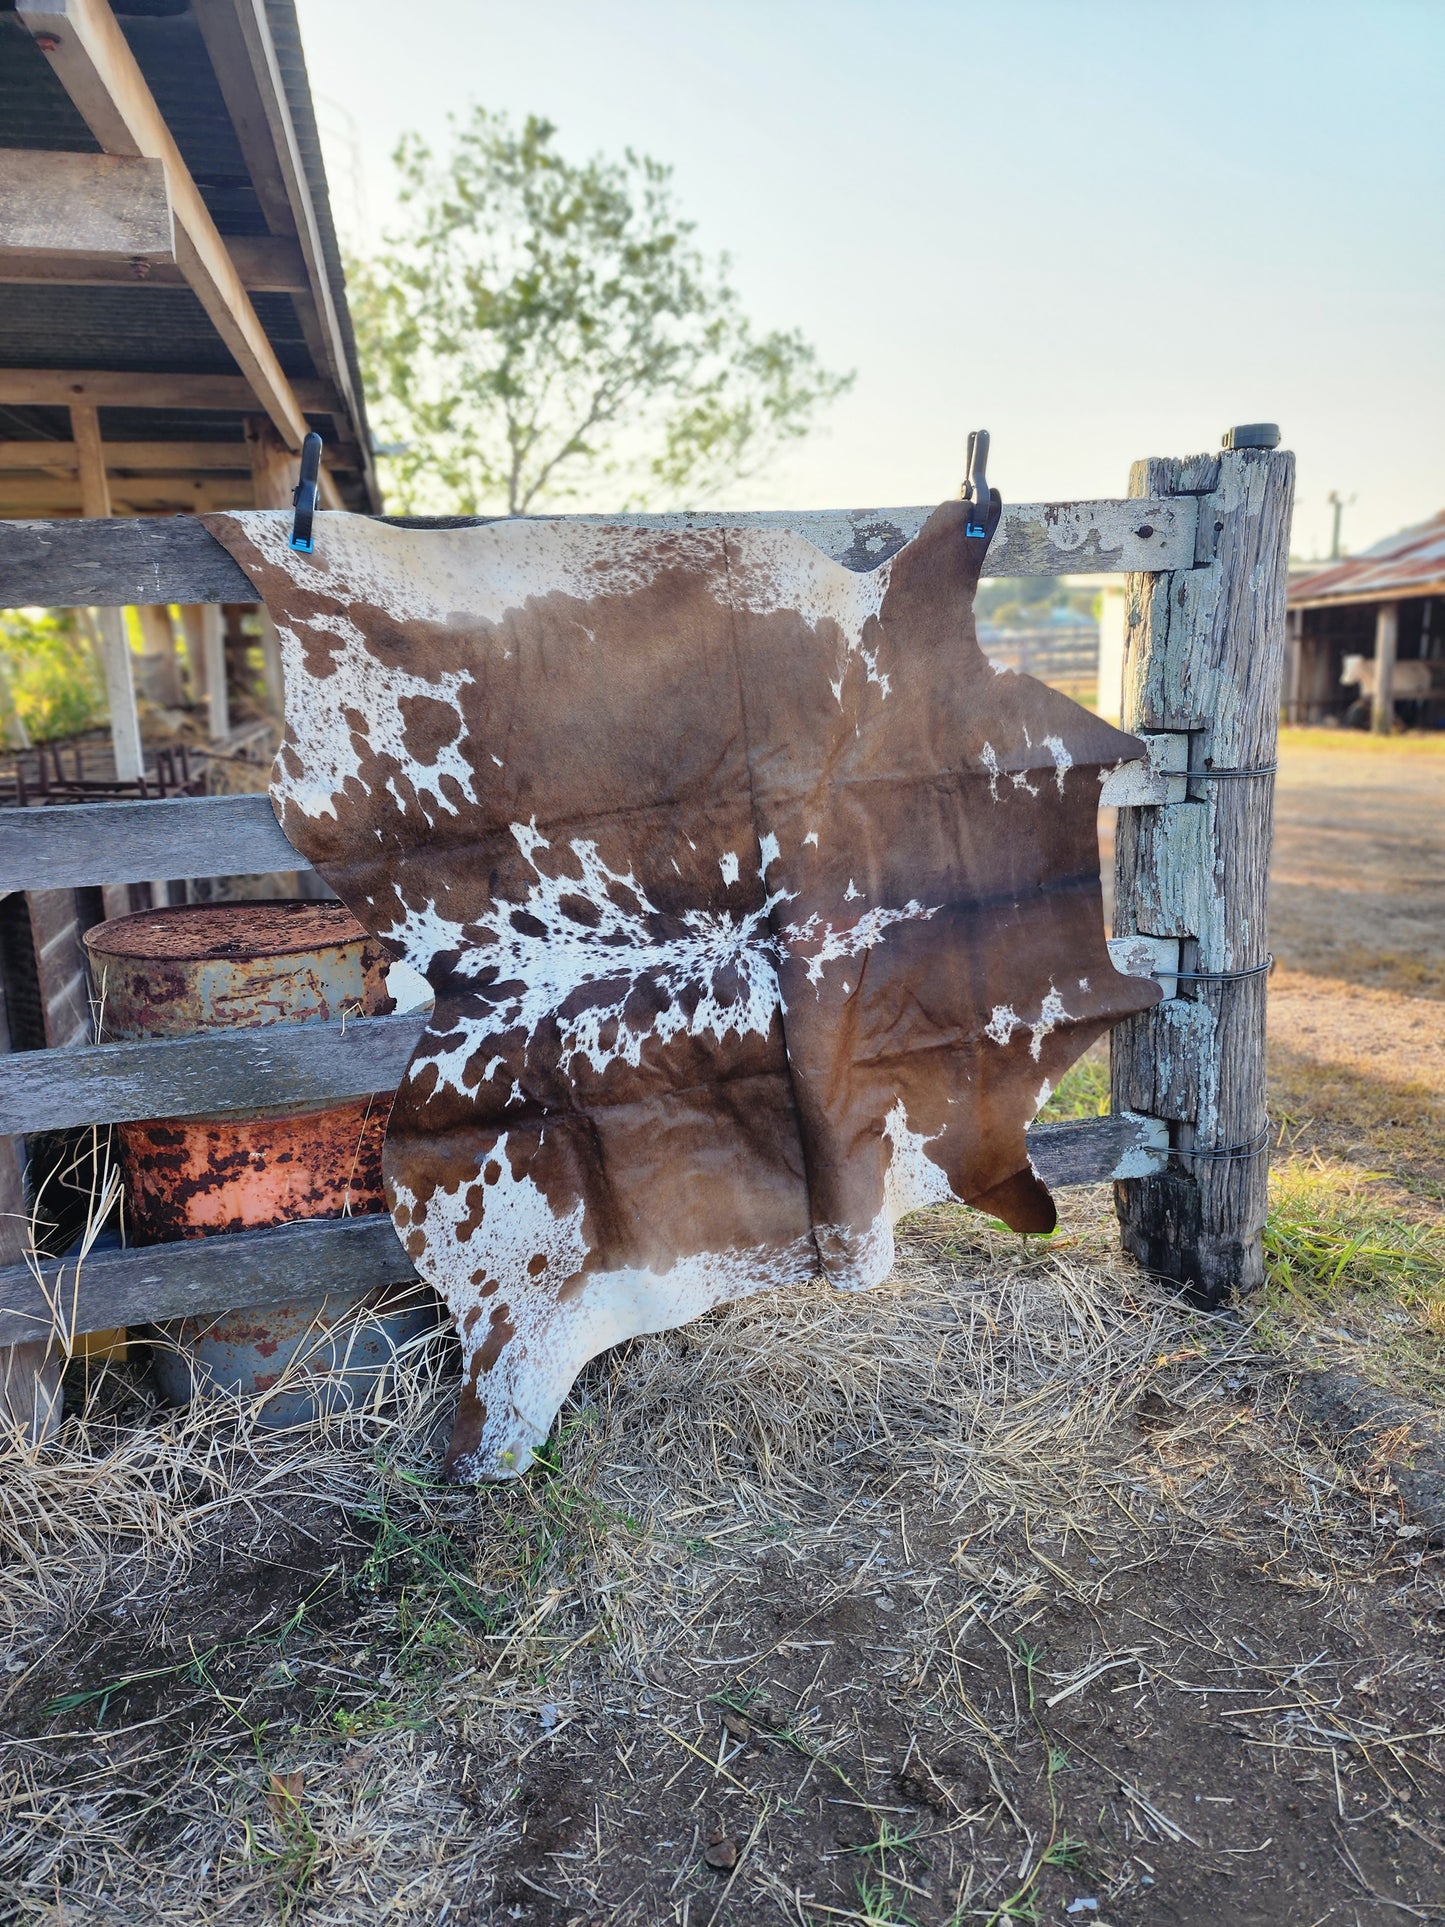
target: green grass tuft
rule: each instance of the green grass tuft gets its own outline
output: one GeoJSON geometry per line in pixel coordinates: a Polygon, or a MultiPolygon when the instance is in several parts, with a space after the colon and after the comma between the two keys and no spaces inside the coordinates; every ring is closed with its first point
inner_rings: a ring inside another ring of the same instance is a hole
{"type": "Polygon", "coordinates": [[[1318,1160],[1287,1162],[1271,1174],[1271,1205],[1264,1235],[1266,1270],[1263,1333],[1282,1344],[1309,1340],[1324,1325],[1327,1338],[1357,1337],[1362,1349],[1359,1365],[1377,1375],[1398,1369],[1432,1380],[1438,1372],[1445,1331],[1445,1226],[1414,1216],[1377,1188],[1390,1184],[1386,1174],[1353,1172],[1318,1160]]]}
{"type": "Polygon", "coordinates": [[[1107,1116],[1111,1107],[1109,1063],[1106,1050],[1097,1055],[1092,1050],[1065,1073],[1057,1089],[1039,1114],[1039,1121],[1045,1123],[1107,1116]]]}

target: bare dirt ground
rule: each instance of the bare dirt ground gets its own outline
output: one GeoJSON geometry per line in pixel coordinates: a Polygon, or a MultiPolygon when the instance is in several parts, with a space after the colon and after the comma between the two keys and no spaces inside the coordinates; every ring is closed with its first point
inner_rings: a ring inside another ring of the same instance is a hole
{"type": "Polygon", "coordinates": [[[1437,1386],[1445,1338],[1445,1268],[1439,1257],[1439,1015],[1445,1011],[1445,916],[1418,886],[1416,852],[1440,863],[1442,748],[1288,738],[1282,757],[1272,1081],[1287,1143],[1270,1239],[1277,1282],[1259,1307],[1191,1314],[1119,1258],[1105,1191],[1067,1193],[1060,1235],[1020,1241],[959,1210],[913,1219],[894,1278],[863,1299],[805,1289],[758,1300],[605,1356],[583,1375],[554,1441],[554,1465],[515,1487],[468,1494],[433,1483],[452,1392],[444,1343],[421,1352],[401,1408],[345,1427],[265,1435],[243,1410],[159,1407],[138,1363],[106,1371],[56,1450],[0,1471],[6,1731],[0,1745],[0,1919],[57,1926],[222,1923],[739,1927],[1083,1921],[1098,1927],[1346,1927],[1445,1919],[1445,1555],[1403,1511],[1387,1449],[1347,1464],[1310,1436],[1294,1394],[1298,1366],[1337,1355],[1437,1386]],[[1320,852],[1371,849],[1367,908],[1320,852]],[[1369,778],[1379,770],[1396,800],[1380,808],[1369,778]]]}
{"type": "Polygon", "coordinates": [[[1083,1199],[1064,1238],[1027,1246],[958,1211],[915,1220],[896,1278],[861,1302],[782,1294],[598,1361],[571,1402],[554,1475],[480,1495],[434,1488],[427,1426],[446,1411],[449,1385],[361,1438],[267,1440],[222,1417],[96,1411],[90,1448],[37,1478],[49,1525],[6,1597],[15,1618],[4,1848],[12,1919],[61,1922],[800,1922],[1100,1921],[1121,1923],[1357,1923],[1440,1915],[1445,1620],[1440,1562],[1402,1520],[1385,1465],[1350,1474],[1301,1434],[1278,1361],[1238,1320],[1187,1314],[1120,1263],[1098,1209],[1083,1199]],[[129,1428],[103,1478],[94,1469],[108,1426],[129,1428]]]}
{"type": "Polygon", "coordinates": [[[1276,842],[1271,885],[1271,927],[1275,950],[1291,968],[1329,979],[1383,988],[1416,997],[1445,998],[1445,735],[1381,738],[1354,731],[1317,729],[1282,731],[1275,814],[1276,842]]]}
{"type": "Polygon", "coordinates": [[[1277,958],[1269,1010],[1272,1105],[1294,1146],[1390,1173],[1422,1203],[1445,1201],[1445,740],[1435,737],[1381,739],[1347,731],[1284,731],[1276,796],[1276,844],[1271,887],[1271,946],[1277,958]]]}

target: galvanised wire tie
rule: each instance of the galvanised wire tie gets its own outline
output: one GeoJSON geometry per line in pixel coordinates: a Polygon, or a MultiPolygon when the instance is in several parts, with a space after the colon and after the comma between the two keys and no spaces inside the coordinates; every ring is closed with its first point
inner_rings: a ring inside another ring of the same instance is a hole
{"type": "Polygon", "coordinates": [[[1245,1145],[1215,1150],[1184,1149],[1170,1146],[1170,1155],[1197,1161],[1245,1161],[1258,1156],[1268,1147],[1273,1131],[1272,1123],[1267,1120],[1260,1132],[1245,1145]]]}
{"type": "Polygon", "coordinates": [[[1206,971],[1163,970],[1151,973],[1156,980],[1172,980],[1215,983],[1227,983],[1240,981],[1268,973],[1272,968],[1275,960],[1272,952],[1263,962],[1254,966],[1237,970],[1212,972],[1206,971]]]}

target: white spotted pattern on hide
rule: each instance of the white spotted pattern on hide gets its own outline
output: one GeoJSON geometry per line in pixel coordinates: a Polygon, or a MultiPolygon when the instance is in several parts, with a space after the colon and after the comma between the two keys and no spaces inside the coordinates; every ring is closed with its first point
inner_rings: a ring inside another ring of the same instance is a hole
{"type": "Polygon", "coordinates": [[[420,532],[323,512],[311,556],[289,550],[289,514],[258,512],[204,518],[266,599],[284,648],[288,722],[271,789],[281,826],[364,925],[431,981],[436,1005],[393,1108],[384,1155],[390,1202],[406,1251],[451,1308],[465,1356],[464,1388],[448,1461],[454,1477],[508,1477],[526,1469],[583,1363],[608,1346],[785,1283],[866,1290],[889,1271],[896,1220],[924,1204],[967,1201],[1026,1231],[1052,1227],[1053,1205],[1027,1158],[1024,1135],[1044,1092],[1105,1028],[1156,999],[1157,987],[1114,971],[1104,944],[1095,820],[1098,769],[1141,754],[1140,745],[1027,675],[995,676],[975,643],[972,607],[982,544],[964,539],[965,505],[947,504],[889,563],[855,574],[777,529],[662,532],[538,520],[420,532]]]}

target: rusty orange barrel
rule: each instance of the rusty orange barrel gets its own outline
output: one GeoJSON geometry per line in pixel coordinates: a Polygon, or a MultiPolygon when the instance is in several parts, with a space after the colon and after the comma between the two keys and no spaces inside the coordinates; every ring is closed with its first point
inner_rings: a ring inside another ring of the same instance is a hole
{"type": "MultiPolygon", "coordinates": [[[[166,908],[118,918],[92,928],[85,937],[104,1039],[167,1039],[208,1029],[316,1022],[388,1011],[387,955],[339,903],[286,900],[166,908]]],[[[321,1108],[269,1107],[214,1116],[125,1123],[116,1127],[129,1236],[138,1244],[153,1244],[306,1219],[383,1210],[380,1158],[391,1093],[321,1108]]],[[[368,1295],[317,1297],[303,1293],[286,1305],[239,1308],[215,1319],[168,1324],[155,1359],[164,1390],[184,1402],[200,1378],[233,1390],[270,1394],[260,1414],[271,1423],[289,1423],[370,1395],[385,1359],[433,1316],[414,1292],[376,1303],[359,1329],[331,1344],[330,1325],[368,1295]]]]}

